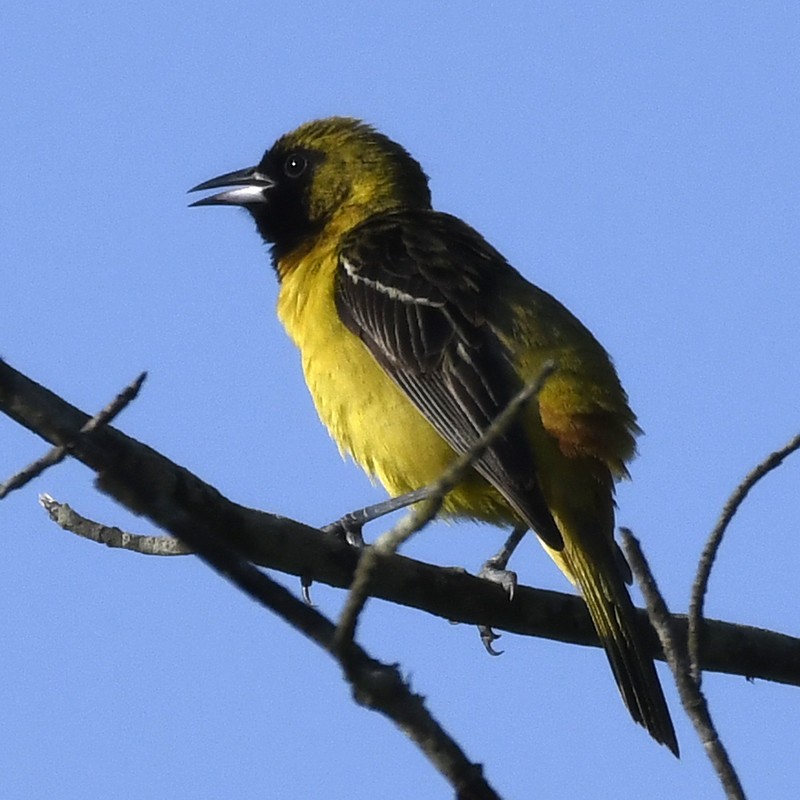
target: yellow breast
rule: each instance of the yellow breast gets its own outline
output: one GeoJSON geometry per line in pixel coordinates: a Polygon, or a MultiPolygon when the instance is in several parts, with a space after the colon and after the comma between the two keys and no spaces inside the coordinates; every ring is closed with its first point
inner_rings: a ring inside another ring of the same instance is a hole
{"type": "MultiPolygon", "coordinates": [[[[320,417],[343,454],[349,455],[371,476],[377,478],[390,494],[399,495],[435,481],[455,458],[455,453],[383,370],[361,341],[348,330],[340,320],[334,304],[334,279],[337,263],[334,250],[319,255],[320,248],[315,248],[316,258],[303,258],[283,270],[278,305],[278,316],[300,351],[305,379],[320,417]]],[[[496,522],[507,520],[510,512],[505,501],[483,478],[474,473],[464,486],[451,493],[445,503],[445,513],[496,522]]]]}

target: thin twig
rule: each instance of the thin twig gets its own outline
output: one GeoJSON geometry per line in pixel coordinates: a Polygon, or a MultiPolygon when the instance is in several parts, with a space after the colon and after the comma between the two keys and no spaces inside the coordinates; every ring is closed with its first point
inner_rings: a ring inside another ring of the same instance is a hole
{"type": "Polygon", "coordinates": [[[547,361],[542,366],[538,375],[521,389],[487,428],[465,452],[459,455],[437,481],[430,485],[430,492],[425,499],[415,504],[409,511],[392,529],[378,537],[373,546],[362,550],[354,578],[337,627],[336,642],[341,645],[354,640],[358,620],[368,598],[373,573],[381,556],[394,554],[408,539],[434,519],[440,509],[445,496],[462,481],[465,475],[493,442],[507,430],[530,399],[539,393],[545,381],[557,368],[553,361],[547,361]]]}
{"type": "Polygon", "coordinates": [[[89,519],[79,514],[67,504],[58,502],[48,494],[39,494],[39,503],[45,509],[52,520],[62,528],[78,536],[104,545],[110,548],[124,549],[146,555],[163,556],[188,555],[194,552],[180,539],[170,536],[133,534],[113,526],[108,526],[89,519]]]}
{"type": "Polygon", "coordinates": [[[688,648],[692,674],[699,687],[702,682],[702,673],[700,667],[700,651],[702,644],[702,628],[705,598],[712,568],[726,531],[731,521],[749,492],[757,482],[781,464],[785,458],[800,448],[800,433],[783,447],[770,455],[750,472],[735,490],[726,503],[720,517],[705,546],[701,556],[692,589],[688,615],[688,648]]]}
{"type": "MultiPolygon", "coordinates": [[[[10,478],[4,484],[0,485],[0,501],[11,492],[21,488],[52,466],[61,462],[70,451],[71,444],[67,443],[53,448],[47,453],[10,478]]],[[[89,433],[108,424],[128,405],[136,398],[147,376],[147,372],[142,372],[134,381],[122,390],[113,401],[88,421],[79,431],[77,436],[89,433]]]]}
{"type": "Polygon", "coordinates": [[[645,599],[650,620],[660,639],[666,660],[672,672],[678,689],[681,702],[696,730],[708,757],[718,775],[729,800],[747,800],[744,791],[734,767],[713,723],[707,702],[697,683],[693,678],[685,651],[674,627],[673,619],[637,540],[628,528],[620,528],[625,554],[645,599]]]}

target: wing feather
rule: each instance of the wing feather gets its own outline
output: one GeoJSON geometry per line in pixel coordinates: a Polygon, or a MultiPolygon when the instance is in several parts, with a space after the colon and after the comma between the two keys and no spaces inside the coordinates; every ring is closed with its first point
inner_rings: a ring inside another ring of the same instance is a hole
{"type": "MultiPolygon", "coordinates": [[[[457,453],[465,452],[500,413],[522,385],[511,364],[510,357],[484,316],[484,310],[498,268],[510,269],[504,259],[474,231],[455,217],[435,212],[406,210],[380,215],[360,225],[348,235],[342,245],[335,289],[336,308],[345,326],[360,338],[386,372],[457,453]]],[[[564,543],[537,484],[535,456],[519,421],[492,444],[474,466],[551,548],[560,549],[564,543]]]]}

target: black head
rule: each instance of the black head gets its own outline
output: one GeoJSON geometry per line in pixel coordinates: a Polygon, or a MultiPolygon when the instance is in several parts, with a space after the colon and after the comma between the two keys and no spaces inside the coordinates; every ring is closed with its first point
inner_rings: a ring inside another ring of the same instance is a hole
{"type": "Polygon", "coordinates": [[[360,121],[348,118],[334,117],[308,123],[281,137],[265,154],[257,166],[231,172],[200,184],[189,191],[234,187],[196,202],[191,205],[232,205],[245,207],[253,217],[261,236],[272,245],[275,258],[279,259],[314,237],[328,225],[338,221],[349,227],[374,214],[397,208],[430,208],[430,199],[427,178],[419,165],[404,148],[360,121]]]}

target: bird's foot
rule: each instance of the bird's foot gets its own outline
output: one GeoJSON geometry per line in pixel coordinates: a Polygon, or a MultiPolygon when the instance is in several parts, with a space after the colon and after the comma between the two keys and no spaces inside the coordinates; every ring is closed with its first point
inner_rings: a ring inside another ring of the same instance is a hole
{"type": "MultiPolygon", "coordinates": [[[[485,562],[479,572],[478,577],[500,585],[508,596],[512,601],[517,584],[517,573],[503,568],[508,559],[496,556],[485,562]]],[[[500,656],[504,651],[495,649],[492,644],[500,638],[500,634],[495,633],[491,627],[486,625],[479,625],[478,629],[482,643],[489,655],[500,656]]]]}
{"type": "Polygon", "coordinates": [[[493,643],[502,636],[494,632],[490,626],[479,625],[478,629],[482,643],[489,655],[496,656],[502,655],[504,651],[502,650],[494,650],[493,643]]]}
{"type": "Polygon", "coordinates": [[[346,515],[320,529],[324,534],[334,536],[352,546],[359,548],[365,547],[365,542],[363,536],[363,526],[364,522],[359,517],[360,512],[355,512],[346,515]]]}
{"type": "Polygon", "coordinates": [[[478,573],[478,577],[500,585],[509,596],[509,600],[513,600],[518,581],[517,574],[513,571],[505,569],[495,556],[485,562],[478,573]]]}
{"type": "MultiPolygon", "coordinates": [[[[352,514],[346,514],[342,518],[320,528],[323,534],[332,536],[352,546],[360,549],[366,546],[362,533],[363,523],[360,518],[360,511],[352,514]]],[[[301,576],[301,590],[303,599],[306,604],[313,606],[310,591],[313,582],[309,577],[301,576]]]]}

